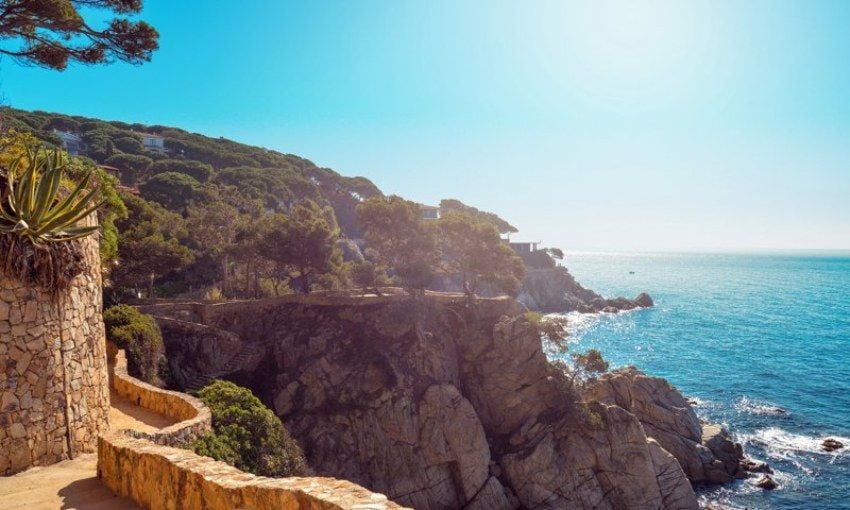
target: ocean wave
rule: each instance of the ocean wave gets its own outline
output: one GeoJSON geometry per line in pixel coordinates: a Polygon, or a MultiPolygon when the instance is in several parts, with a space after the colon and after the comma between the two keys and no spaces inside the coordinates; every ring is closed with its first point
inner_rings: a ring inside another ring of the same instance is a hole
{"type": "Polygon", "coordinates": [[[758,430],[751,434],[741,434],[741,442],[761,447],[769,457],[777,459],[793,460],[792,457],[801,454],[813,454],[833,457],[834,458],[850,454],[850,438],[839,436],[830,436],[826,435],[818,437],[792,433],[777,427],[771,427],[758,430]],[[832,452],[828,452],[823,449],[822,442],[828,438],[833,438],[848,446],[832,452]]]}
{"type": "Polygon", "coordinates": [[[752,399],[746,396],[742,396],[734,403],[734,408],[740,412],[758,415],[789,417],[791,413],[779,406],[769,403],[752,399]]]}

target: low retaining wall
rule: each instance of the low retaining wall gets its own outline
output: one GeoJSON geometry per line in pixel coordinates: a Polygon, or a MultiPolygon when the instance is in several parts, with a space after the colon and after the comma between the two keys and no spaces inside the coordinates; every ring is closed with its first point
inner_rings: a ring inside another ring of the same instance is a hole
{"type": "Polygon", "coordinates": [[[102,482],[119,495],[129,497],[145,509],[193,510],[197,509],[216,510],[250,509],[255,510],[383,510],[402,509],[382,495],[373,493],[350,482],[327,478],[288,478],[274,479],[254,476],[221,462],[196,455],[190,451],[155,445],[147,441],[124,436],[101,441],[98,472],[102,482]]]}
{"type": "Polygon", "coordinates": [[[331,478],[297,477],[276,479],[256,476],[231,466],[174,446],[184,445],[210,429],[211,417],[209,409],[198,399],[182,393],[163,390],[132,377],[127,373],[125,353],[109,344],[108,351],[112,367],[110,382],[117,393],[139,406],[181,421],[153,434],[129,429],[100,436],[98,443],[98,476],[103,484],[119,496],[128,497],[144,508],[152,510],[230,510],[234,509],[271,510],[403,510],[385,497],[350,482],[331,478]]]}
{"type": "Polygon", "coordinates": [[[110,369],[110,384],[117,394],[138,406],[168,417],[178,422],[157,432],[143,432],[135,430],[120,431],[127,435],[148,440],[156,444],[179,447],[185,445],[211,430],[211,412],[199,399],[183,393],[165,390],[146,383],[129,375],[127,371],[126,354],[110,343],[107,346],[110,369]]]}

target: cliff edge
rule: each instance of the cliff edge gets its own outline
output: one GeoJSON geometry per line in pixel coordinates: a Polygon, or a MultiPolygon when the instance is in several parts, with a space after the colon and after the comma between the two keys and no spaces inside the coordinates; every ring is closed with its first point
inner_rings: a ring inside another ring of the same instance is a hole
{"type": "Polygon", "coordinates": [[[312,468],[320,475],[348,479],[415,509],[613,508],[697,509],[691,482],[712,483],[734,478],[740,469],[723,456],[729,449],[738,459],[740,451],[724,435],[703,440],[705,430],[679,393],[662,379],[648,378],[639,372],[613,373],[589,388],[582,403],[546,358],[539,333],[516,301],[508,299],[481,299],[474,306],[462,299],[433,297],[418,303],[399,296],[363,299],[311,296],[213,305],[152,306],[145,310],[160,317],[172,370],[185,382],[212,375],[248,386],[276,411],[302,446],[312,468]],[[206,343],[205,356],[195,356],[199,343],[206,343]],[[620,398],[631,390],[631,399],[620,398]]]}
{"type": "Polygon", "coordinates": [[[520,292],[517,299],[531,310],[547,313],[564,313],[574,311],[585,313],[607,312],[614,313],[621,311],[655,306],[652,299],[647,293],[641,293],[633,299],[621,297],[613,298],[605,298],[592,290],[584,288],[562,265],[548,268],[532,268],[528,270],[520,288],[520,292]]]}

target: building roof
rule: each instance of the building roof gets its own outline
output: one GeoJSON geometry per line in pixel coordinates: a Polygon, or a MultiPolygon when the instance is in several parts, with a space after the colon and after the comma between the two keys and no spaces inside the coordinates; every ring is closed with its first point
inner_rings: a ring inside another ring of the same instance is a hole
{"type": "Polygon", "coordinates": [[[134,133],[140,136],[148,138],[159,138],[164,139],[165,137],[161,135],[150,133],[134,131],[134,133]]]}

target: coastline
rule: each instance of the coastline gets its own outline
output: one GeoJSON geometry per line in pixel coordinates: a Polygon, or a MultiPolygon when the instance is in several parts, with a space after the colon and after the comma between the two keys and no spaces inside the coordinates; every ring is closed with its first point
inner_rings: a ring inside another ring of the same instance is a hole
{"type": "Polygon", "coordinates": [[[761,256],[755,255],[619,255],[580,255],[566,258],[571,271],[586,285],[606,294],[648,289],[656,300],[657,307],[626,314],[568,315],[580,321],[572,330],[571,350],[598,348],[614,367],[634,364],[648,373],[666,378],[696,402],[696,409],[701,418],[725,424],[748,455],[773,466],[780,489],[767,493],[745,481],[726,487],[698,490],[702,503],[721,508],[837,508],[850,496],[850,454],[846,449],[825,453],[821,444],[824,438],[846,439],[850,434],[847,424],[847,383],[841,361],[850,340],[850,321],[840,312],[850,301],[845,285],[850,279],[850,258],[761,256]],[[805,498],[815,491],[818,495],[813,501],[805,498]]]}

